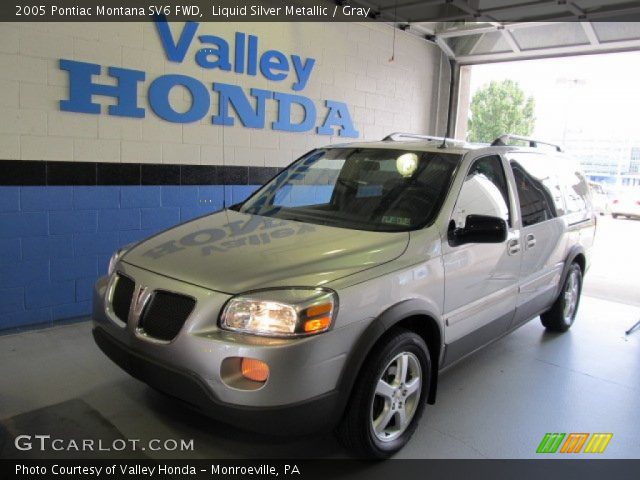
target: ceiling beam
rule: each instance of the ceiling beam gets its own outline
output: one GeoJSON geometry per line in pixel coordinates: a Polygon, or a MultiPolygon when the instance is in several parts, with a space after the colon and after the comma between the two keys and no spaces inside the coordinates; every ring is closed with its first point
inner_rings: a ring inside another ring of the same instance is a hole
{"type": "Polygon", "coordinates": [[[403,3],[398,3],[395,5],[391,5],[383,7],[379,7],[378,10],[380,12],[392,11],[396,9],[400,9],[412,7],[417,6],[422,6],[443,5],[447,3],[447,0],[415,0],[403,3]]]}
{"type": "Polygon", "coordinates": [[[528,28],[553,24],[552,22],[517,22],[515,23],[507,23],[503,24],[472,27],[456,27],[441,31],[436,33],[437,36],[444,38],[458,37],[468,35],[473,35],[493,32],[501,29],[512,30],[520,28],[528,28]]]}
{"type": "Polygon", "coordinates": [[[489,8],[483,10],[484,14],[485,13],[493,14],[501,12],[507,12],[512,10],[521,9],[525,9],[531,7],[537,7],[551,5],[556,5],[558,2],[558,0],[533,0],[531,1],[513,5],[506,5],[489,8]]]}
{"type": "Polygon", "coordinates": [[[503,28],[499,30],[505,40],[506,41],[513,52],[517,53],[521,52],[521,50],[514,37],[512,33],[505,29],[503,28]]]}
{"type": "Polygon", "coordinates": [[[591,22],[580,22],[581,25],[591,45],[599,45],[600,43],[599,37],[598,37],[596,32],[591,22]]]}
{"type": "Polygon", "coordinates": [[[456,56],[454,52],[448,44],[446,40],[442,38],[436,36],[436,40],[435,38],[436,43],[445,54],[448,57],[453,59],[457,57],[456,56]]]}
{"type": "Polygon", "coordinates": [[[573,1],[569,0],[557,0],[558,5],[564,5],[568,11],[574,15],[578,18],[585,18],[586,14],[586,11],[576,5],[573,1]]]}
{"type": "MultiPolygon", "coordinates": [[[[486,18],[493,18],[492,15],[498,13],[511,11],[515,9],[525,9],[529,7],[535,6],[556,5],[557,0],[535,0],[516,5],[507,5],[483,9],[477,9],[477,14],[483,16],[489,16],[486,18]]],[[[478,20],[478,18],[467,12],[461,13],[460,14],[443,17],[426,19],[414,20],[415,21],[438,21],[442,22],[470,20],[478,20]]]]}
{"type": "Polygon", "coordinates": [[[485,20],[494,23],[496,19],[486,14],[482,11],[478,9],[471,6],[467,0],[450,0],[450,3],[462,11],[472,16],[472,18],[478,21],[485,20]]]}
{"type": "MultiPolygon", "coordinates": [[[[379,19],[386,20],[395,28],[397,27],[396,23],[407,24],[411,24],[412,28],[424,35],[433,35],[434,33],[432,30],[422,26],[411,23],[408,19],[400,15],[396,15],[392,12],[380,11],[379,6],[372,3],[367,0],[357,0],[352,3],[368,8],[371,8],[372,12],[375,12],[379,14],[379,19]]],[[[440,2],[444,0],[437,0],[440,2]]]]}
{"type": "Polygon", "coordinates": [[[469,55],[473,55],[474,54],[476,49],[479,45],[482,40],[486,34],[482,33],[484,34],[480,34],[475,40],[472,46],[469,50],[469,55]]]}
{"type": "Polygon", "coordinates": [[[585,15],[585,19],[604,19],[619,16],[632,15],[636,15],[640,13],[640,6],[638,6],[637,1],[624,7],[622,5],[618,7],[611,6],[587,11],[585,15]]]}
{"type": "Polygon", "coordinates": [[[640,50],[640,39],[629,40],[601,43],[597,45],[587,44],[526,50],[518,52],[508,52],[456,56],[456,61],[462,65],[466,65],[530,59],[556,57],[586,54],[608,53],[640,50]]]}
{"type": "MultiPolygon", "coordinates": [[[[586,12],[584,16],[580,17],[580,20],[596,20],[605,21],[609,20],[613,17],[627,17],[634,16],[637,20],[637,16],[640,15],[640,6],[634,5],[628,7],[616,9],[609,8],[605,9],[590,10],[586,12]]],[[[561,16],[557,15],[548,15],[545,17],[538,17],[537,20],[542,22],[546,21],[559,22],[576,21],[576,16],[572,14],[566,14],[561,16]]]]}
{"type": "Polygon", "coordinates": [[[451,0],[451,3],[459,9],[473,16],[478,16],[480,12],[476,9],[472,7],[464,0],[451,0]]]}
{"type": "Polygon", "coordinates": [[[459,13],[444,17],[439,16],[412,19],[412,22],[432,22],[437,21],[441,22],[458,21],[476,21],[480,18],[489,18],[493,20],[504,17],[508,13],[519,9],[524,11],[529,7],[559,6],[558,5],[566,6],[569,13],[562,15],[554,13],[541,14],[534,18],[529,15],[527,21],[566,21],[578,18],[582,20],[591,19],[604,19],[629,15],[640,15],[640,7],[637,2],[628,2],[623,4],[599,6],[588,9],[583,9],[577,6],[572,0],[550,0],[532,1],[520,4],[499,6],[485,9],[473,9],[462,0],[451,0],[452,4],[461,9],[461,5],[465,4],[467,8],[459,13]],[[471,9],[477,13],[469,13],[471,9]]]}

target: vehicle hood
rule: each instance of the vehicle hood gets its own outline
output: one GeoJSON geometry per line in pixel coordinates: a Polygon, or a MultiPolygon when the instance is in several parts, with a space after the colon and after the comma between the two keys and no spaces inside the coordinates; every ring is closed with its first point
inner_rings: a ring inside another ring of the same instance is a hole
{"type": "Polygon", "coordinates": [[[124,254],[122,261],[150,271],[213,290],[234,294],[261,288],[289,286],[320,286],[342,277],[394,260],[405,251],[409,238],[408,232],[375,232],[346,229],[272,218],[225,210],[172,228],[138,244],[124,254]]]}

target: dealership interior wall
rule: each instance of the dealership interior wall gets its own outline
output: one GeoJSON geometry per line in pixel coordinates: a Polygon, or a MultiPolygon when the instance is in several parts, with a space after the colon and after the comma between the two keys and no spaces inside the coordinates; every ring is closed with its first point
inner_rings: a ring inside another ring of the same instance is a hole
{"type": "MultiPolygon", "coordinates": [[[[92,285],[106,271],[109,255],[122,245],[134,242],[171,226],[240,201],[294,159],[313,148],[326,144],[354,140],[336,135],[319,135],[315,129],[305,132],[274,131],[269,126],[278,119],[277,102],[267,101],[264,128],[246,128],[237,121],[231,126],[212,125],[211,117],[218,111],[218,98],[211,92],[211,109],[200,121],[178,124],[159,118],[149,106],[148,89],[151,79],[168,74],[191,76],[209,87],[216,82],[239,85],[246,93],[253,89],[291,92],[291,76],[281,81],[216,69],[204,69],[194,61],[202,35],[214,35],[232,42],[236,31],[257,36],[259,52],[269,49],[316,59],[311,76],[301,93],[317,105],[316,127],[322,124],[326,113],[323,102],[327,99],[346,103],[359,139],[377,140],[395,130],[443,134],[446,117],[449,75],[448,64],[437,46],[384,24],[330,23],[250,23],[201,23],[182,63],[168,60],[155,23],[28,23],[0,24],[0,209],[0,330],[54,322],[89,314],[92,285]],[[69,72],[61,68],[61,58],[100,65],[102,74],[92,77],[95,84],[114,85],[115,79],[106,74],[108,66],[145,71],[146,79],[138,84],[138,106],[145,109],[144,119],[109,115],[108,106],[117,103],[114,97],[94,95],[92,101],[101,105],[99,114],[62,111],[60,102],[69,99],[69,72]]],[[[190,109],[191,94],[179,86],[170,90],[170,101],[176,112],[190,109]]],[[[172,24],[173,39],[179,38],[183,24],[172,24]]],[[[304,114],[293,109],[293,121],[299,121],[304,114]]]]}

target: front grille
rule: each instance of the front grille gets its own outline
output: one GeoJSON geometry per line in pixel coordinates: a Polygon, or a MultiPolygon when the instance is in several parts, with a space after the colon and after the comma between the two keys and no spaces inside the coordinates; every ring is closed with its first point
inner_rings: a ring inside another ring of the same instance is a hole
{"type": "Polygon", "coordinates": [[[112,307],[115,314],[120,320],[126,323],[128,322],[128,316],[135,288],[135,284],[133,280],[123,275],[118,274],[115,285],[112,298],[112,307]]]}
{"type": "Polygon", "coordinates": [[[195,307],[195,300],[189,297],[165,291],[155,291],[149,303],[143,312],[140,321],[140,325],[146,334],[151,337],[166,341],[170,341],[176,336],[195,307]]]}

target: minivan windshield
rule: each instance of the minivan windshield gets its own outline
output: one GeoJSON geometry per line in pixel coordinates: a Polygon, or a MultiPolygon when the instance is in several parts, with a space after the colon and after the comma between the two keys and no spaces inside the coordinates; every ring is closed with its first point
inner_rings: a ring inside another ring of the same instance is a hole
{"type": "Polygon", "coordinates": [[[393,149],[363,148],[328,148],[314,151],[299,159],[269,182],[239,208],[240,212],[283,219],[352,229],[378,231],[404,231],[419,228],[429,223],[439,211],[451,181],[454,170],[461,157],[454,154],[393,149]]]}

